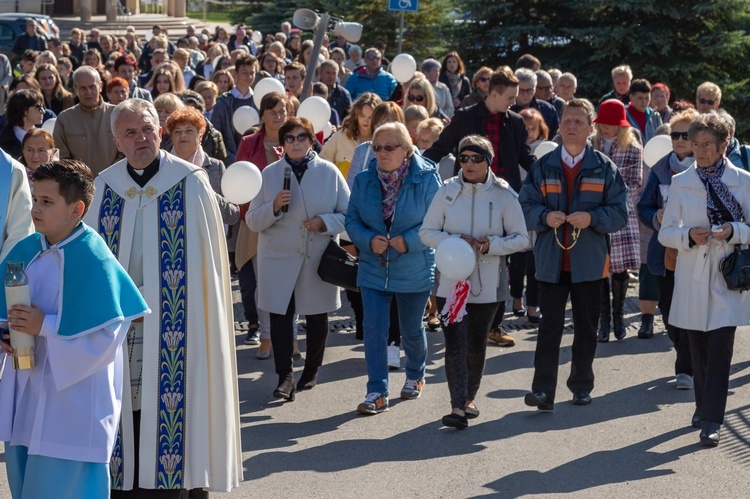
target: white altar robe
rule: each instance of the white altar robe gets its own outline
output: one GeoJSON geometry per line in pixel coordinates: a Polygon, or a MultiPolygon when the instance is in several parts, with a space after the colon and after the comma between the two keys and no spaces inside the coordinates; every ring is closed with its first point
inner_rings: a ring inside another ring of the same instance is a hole
{"type": "MultiPolygon", "coordinates": [[[[10,194],[7,206],[0,208],[6,211],[6,217],[2,233],[0,233],[0,262],[2,262],[15,244],[35,231],[31,215],[31,208],[32,200],[27,176],[25,168],[15,160],[10,160],[11,171],[0,171],[0,183],[10,181],[10,194]]],[[[0,189],[7,187],[0,185],[0,189]]]]}
{"type": "MultiPolygon", "coordinates": [[[[141,189],[128,174],[125,160],[116,163],[97,176],[95,198],[85,220],[107,240],[113,228],[119,228],[119,240],[114,254],[129,273],[134,241],[140,241],[143,254],[142,276],[132,276],[137,284],[142,278],[144,298],[153,312],[143,320],[143,368],[142,377],[139,482],[141,488],[159,488],[168,478],[167,488],[207,488],[212,491],[226,492],[238,486],[242,478],[242,459],[239,424],[239,410],[234,328],[228,256],[221,217],[214,193],[204,170],[162,151],[159,172],[141,189]],[[163,341],[184,345],[184,374],[180,386],[184,391],[176,395],[174,389],[162,393],[160,372],[163,356],[170,353],[159,346],[163,341]],[[183,228],[186,241],[180,253],[187,261],[184,271],[168,265],[162,266],[164,223],[183,228]],[[159,409],[162,403],[173,409],[178,402],[184,405],[169,414],[181,419],[179,453],[165,450],[159,436],[165,411],[159,409]],[[185,303],[180,303],[182,331],[164,329],[162,306],[167,307],[164,296],[169,294],[173,283],[177,292],[187,296],[185,303]],[[161,204],[184,180],[183,210],[165,210],[161,204]],[[116,220],[110,213],[112,190],[121,200],[121,215],[116,220]],[[135,234],[135,221],[138,210],[142,213],[142,233],[135,234]],[[163,278],[170,282],[169,287],[163,286],[163,278]]],[[[116,488],[133,489],[133,430],[130,385],[126,382],[123,403],[121,458],[116,447],[110,467],[115,469],[122,458],[123,476],[116,488]]],[[[129,364],[125,362],[125,380],[130,379],[129,364]]]]}

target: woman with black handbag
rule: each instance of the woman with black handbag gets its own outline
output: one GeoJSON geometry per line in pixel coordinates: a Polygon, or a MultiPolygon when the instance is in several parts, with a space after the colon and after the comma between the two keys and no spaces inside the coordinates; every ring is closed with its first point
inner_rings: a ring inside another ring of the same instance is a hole
{"type": "Polygon", "coordinates": [[[273,394],[276,398],[294,400],[296,391],[314,387],[317,381],[318,368],[322,365],[328,331],[328,312],[340,308],[339,288],[321,280],[317,272],[321,259],[330,239],[344,230],[344,219],[349,199],[349,191],[345,180],[336,166],[318,157],[313,148],[315,138],[312,124],[306,118],[290,118],[279,130],[279,137],[284,147],[284,157],[263,170],[263,185],[259,194],[252,202],[246,219],[251,230],[259,232],[258,249],[258,308],[270,312],[270,328],[276,371],[279,376],[279,383],[273,394]],[[306,316],[307,351],[304,371],[295,387],[293,375],[293,318],[295,313],[306,316]]]}
{"type": "Polygon", "coordinates": [[[675,271],[675,284],[669,320],[673,325],[687,330],[692,358],[695,390],[696,408],[691,425],[701,429],[700,442],[708,446],[718,446],[725,410],[736,326],[750,324],[750,293],[742,293],[728,289],[720,268],[722,259],[732,253],[736,245],[750,243],[750,228],[745,221],[750,211],[750,174],[732,165],[725,156],[729,135],[729,127],[723,119],[713,114],[702,114],[691,123],[688,133],[696,163],[682,173],[673,177],[667,205],[662,220],[658,240],[666,247],[679,250],[675,271]]]}

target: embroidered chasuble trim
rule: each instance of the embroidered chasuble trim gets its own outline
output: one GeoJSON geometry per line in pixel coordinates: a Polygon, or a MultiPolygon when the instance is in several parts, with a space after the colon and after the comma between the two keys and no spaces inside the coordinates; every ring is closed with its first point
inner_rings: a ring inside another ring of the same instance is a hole
{"type": "MultiPolygon", "coordinates": [[[[119,256],[123,199],[109,186],[105,184],[103,198],[100,206],[98,231],[115,257],[119,256]]],[[[122,416],[119,423],[109,467],[110,473],[110,489],[115,490],[122,490],[124,481],[124,470],[122,432],[122,416]]]]}
{"type": "Polygon", "coordinates": [[[187,265],[185,195],[185,178],[168,191],[159,196],[159,228],[158,245],[161,257],[159,261],[159,273],[161,292],[159,311],[159,367],[158,380],[159,408],[157,422],[157,450],[156,489],[183,489],[184,474],[186,401],[187,285],[187,265]]]}

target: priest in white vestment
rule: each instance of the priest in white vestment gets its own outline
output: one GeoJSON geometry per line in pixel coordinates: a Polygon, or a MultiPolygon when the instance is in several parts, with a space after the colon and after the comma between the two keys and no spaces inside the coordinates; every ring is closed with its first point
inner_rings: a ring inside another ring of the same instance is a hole
{"type": "Polygon", "coordinates": [[[208,497],[208,491],[231,491],[243,479],[234,332],[228,256],[220,212],[205,170],[160,150],[161,134],[157,112],[150,102],[132,98],[118,105],[111,118],[115,144],[127,158],[111,166],[96,177],[96,196],[85,222],[97,229],[138,287],[153,312],[129,334],[126,393],[120,430],[110,462],[112,497],[165,498],[198,497],[208,497]]]}
{"type": "Polygon", "coordinates": [[[31,194],[25,168],[6,153],[0,149],[0,261],[3,261],[15,244],[34,232],[34,228],[31,215],[31,194]]]}

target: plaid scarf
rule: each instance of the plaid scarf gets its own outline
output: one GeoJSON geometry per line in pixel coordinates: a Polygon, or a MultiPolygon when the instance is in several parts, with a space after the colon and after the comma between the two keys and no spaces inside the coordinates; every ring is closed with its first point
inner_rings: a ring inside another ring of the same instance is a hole
{"type": "Polygon", "coordinates": [[[721,179],[726,167],[726,159],[722,157],[719,161],[710,167],[705,168],[697,167],[696,170],[700,179],[706,188],[707,194],[707,209],[709,221],[713,225],[721,225],[724,223],[735,221],[739,222],[744,221],[744,214],[741,206],[725,184],[721,179]]]}
{"type": "Polygon", "coordinates": [[[401,166],[393,172],[387,172],[383,170],[378,166],[377,171],[381,186],[382,202],[382,212],[383,220],[388,220],[393,217],[395,210],[395,206],[399,191],[408,172],[409,161],[407,157],[401,166]]]}

